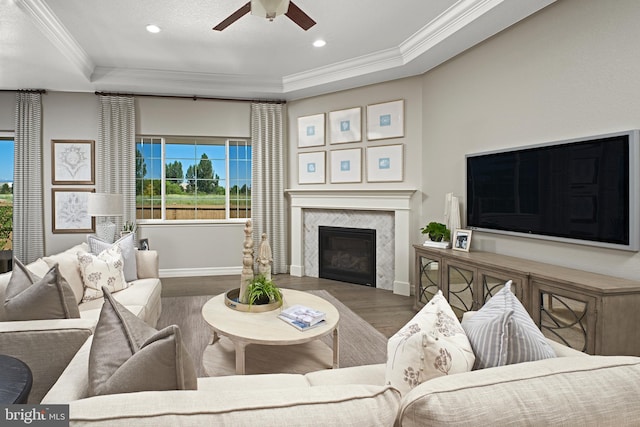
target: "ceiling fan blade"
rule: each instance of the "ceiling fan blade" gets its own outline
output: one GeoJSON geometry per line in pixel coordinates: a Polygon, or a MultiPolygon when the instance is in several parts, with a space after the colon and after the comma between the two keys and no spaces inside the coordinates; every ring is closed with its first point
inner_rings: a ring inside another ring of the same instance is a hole
{"type": "Polygon", "coordinates": [[[294,22],[306,31],[310,28],[314,26],[316,22],[291,1],[290,1],[288,11],[284,14],[288,17],[294,22]]]}
{"type": "Polygon", "coordinates": [[[251,11],[251,3],[249,2],[233,13],[228,17],[217,25],[218,26],[213,27],[213,30],[219,31],[223,30],[236,21],[251,11]]]}

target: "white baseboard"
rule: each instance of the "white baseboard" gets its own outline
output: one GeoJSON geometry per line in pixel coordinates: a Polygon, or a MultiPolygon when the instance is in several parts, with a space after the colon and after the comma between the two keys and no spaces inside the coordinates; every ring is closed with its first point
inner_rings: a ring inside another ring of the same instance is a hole
{"type": "Polygon", "coordinates": [[[242,266],[237,267],[224,267],[202,268],[187,268],[165,269],[160,269],[159,272],[160,278],[187,277],[210,276],[235,275],[240,275],[242,272],[242,266]]]}
{"type": "Polygon", "coordinates": [[[291,265],[290,268],[290,275],[296,277],[303,277],[304,275],[304,266],[291,265]]]}
{"type": "Polygon", "coordinates": [[[410,283],[406,282],[394,281],[393,286],[393,293],[396,294],[404,296],[410,296],[411,292],[411,287],[410,283]]]}

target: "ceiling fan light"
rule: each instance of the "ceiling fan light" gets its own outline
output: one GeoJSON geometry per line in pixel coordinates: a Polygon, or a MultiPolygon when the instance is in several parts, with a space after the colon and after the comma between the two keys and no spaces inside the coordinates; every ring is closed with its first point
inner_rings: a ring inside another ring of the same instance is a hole
{"type": "Polygon", "coordinates": [[[257,16],[263,17],[272,20],[277,16],[285,14],[288,10],[289,6],[289,0],[251,0],[251,14],[257,16]]]}

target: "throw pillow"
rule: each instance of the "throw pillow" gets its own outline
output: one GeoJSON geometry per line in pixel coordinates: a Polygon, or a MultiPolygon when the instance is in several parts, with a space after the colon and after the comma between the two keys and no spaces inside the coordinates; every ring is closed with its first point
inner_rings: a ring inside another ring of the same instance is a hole
{"type": "Polygon", "coordinates": [[[69,284],[74,294],[77,304],[82,301],[84,290],[84,286],[76,253],[63,252],[58,254],[43,258],[43,262],[44,260],[50,268],[57,264],[60,272],[69,284]]]}
{"type": "Polygon", "coordinates": [[[471,371],[474,363],[474,355],[470,344],[455,314],[441,292],[441,290],[397,333],[389,339],[387,349],[386,382],[400,391],[403,396],[416,386],[430,379],[441,376],[471,371]]]}
{"type": "Polygon", "coordinates": [[[135,242],[135,233],[129,233],[113,243],[108,243],[93,235],[87,235],[87,241],[91,253],[97,255],[114,246],[119,246],[122,252],[124,264],[124,275],[127,282],[137,280],[137,270],[135,242]]]}
{"type": "Polygon", "coordinates": [[[95,331],[89,357],[89,396],[142,391],[179,390],[195,390],[198,384],[193,361],[184,347],[179,327],[173,324],[159,331],[148,325],[116,301],[105,286],[103,290],[105,299],[95,331]]]}
{"type": "Polygon", "coordinates": [[[78,252],[77,257],[85,287],[84,292],[83,301],[89,301],[103,297],[102,288],[105,285],[112,293],[127,288],[129,285],[125,279],[123,272],[123,260],[120,246],[114,245],[96,256],[96,255],[82,251],[78,252]]]}
{"type": "Polygon", "coordinates": [[[57,263],[41,278],[32,274],[18,259],[14,258],[13,270],[5,291],[4,309],[8,320],[16,321],[27,320],[61,319],[68,318],[80,318],[80,313],[72,289],[59,271],[57,263]]]}
{"type": "Polygon", "coordinates": [[[508,281],[505,286],[471,317],[463,319],[462,325],[470,341],[476,357],[474,369],[480,369],[556,357],[555,353],[522,304],[511,291],[511,281],[508,281]]]}

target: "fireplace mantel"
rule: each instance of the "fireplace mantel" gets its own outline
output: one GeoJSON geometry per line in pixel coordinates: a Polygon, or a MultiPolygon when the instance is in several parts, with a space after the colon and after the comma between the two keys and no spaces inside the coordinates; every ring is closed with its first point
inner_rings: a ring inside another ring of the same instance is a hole
{"type": "Polygon", "coordinates": [[[409,275],[411,264],[410,250],[411,244],[410,218],[412,198],[416,190],[412,189],[345,190],[341,189],[288,189],[284,191],[290,197],[291,217],[291,275],[301,277],[305,275],[304,268],[304,236],[303,209],[362,210],[394,211],[394,223],[396,240],[394,257],[395,273],[393,288],[394,293],[409,296],[410,292],[409,275]]]}

